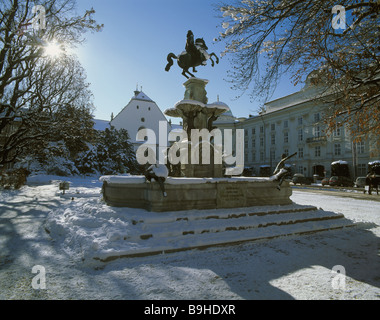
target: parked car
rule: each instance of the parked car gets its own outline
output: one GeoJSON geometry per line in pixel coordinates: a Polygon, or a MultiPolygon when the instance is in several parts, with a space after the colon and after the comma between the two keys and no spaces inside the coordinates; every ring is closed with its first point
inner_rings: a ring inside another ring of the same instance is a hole
{"type": "Polygon", "coordinates": [[[349,187],[353,187],[354,185],[353,181],[349,178],[344,176],[332,176],[329,180],[329,185],[332,186],[340,186],[349,187]]]}
{"type": "Polygon", "coordinates": [[[329,185],[329,179],[331,178],[323,178],[321,182],[322,186],[329,185]]]}
{"type": "Polygon", "coordinates": [[[355,187],[360,188],[364,188],[366,184],[366,177],[358,177],[355,182],[355,187]]]}
{"type": "Polygon", "coordinates": [[[306,177],[302,174],[294,174],[293,178],[292,180],[293,184],[307,185],[311,185],[312,182],[313,184],[313,178],[309,177],[306,177]]]}

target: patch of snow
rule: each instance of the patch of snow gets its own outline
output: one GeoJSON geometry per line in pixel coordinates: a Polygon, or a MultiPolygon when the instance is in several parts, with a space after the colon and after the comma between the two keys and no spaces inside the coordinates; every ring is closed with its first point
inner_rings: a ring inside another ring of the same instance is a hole
{"type": "MultiPolygon", "coordinates": [[[[203,299],[311,299],[380,300],[379,260],[378,254],[380,231],[379,202],[334,196],[294,190],[291,198],[297,206],[321,206],[323,210],[338,212],[357,223],[357,227],[302,236],[288,237],[242,244],[129,259],[121,259],[105,264],[98,270],[80,262],[96,251],[106,257],[116,250],[123,251],[126,245],[133,245],[132,226],[144,227],[140,220],[153,222],[162,219],[162,215],[138,209],[116,208],[105,205],[99,193],[102,183],[98,177],[64,177],[64,180],[70,181],[70,198],[61,197],[55,182],[63,177],[46,177],[33,178],[44,183],[24,186],[19,190],[5,190],[0,192],[0,299],[155,299],[159,300],[174,299],[182,300],[203,299]],[[36,265],[42,265],[46,270],[46,290],[36,290],[31,286],[34,275],[31,268],[36,265]],[[343,288],[334,288],[332,268],[337,265],[344,266],[346,275],[343,288]],[[52,240],[44,228],[49,227],[52,235],[60,235],[52,240]],[[80,197],[85,194],[94,196],[80,197]]],[[[195,210],[188,213],[195,223],[199,215],[199,211],[195,210]]],[[[165,219],[176,220],[178,213],[171,213],[165,219]]],[[[225,210],[222,214],[231,214],[231,210],[225,210]]],[[[169,229],[160,232],[176,232],[169,229]]],[[[195,242],[201,240],[194,235],[195,242]]]]}
{"type": "MultiPolygon", "coordinates": [[[[235,176],[237,177],[211,178],[200,178],[174,177],[167,177],[165,183],[178,185],[183,184],[202,184],[207,183],[230,182],[240,182],[244,181],[249,182],[265,182],[272,181],[271,178],[265,177],[251,177],[235,176]]],[[[101,176],[98,181],[116,184],[141,184],[146,182],[145,176],[139,175],[128,175],[124,176],[101,176]]],[[[163,168],[158,171],[158,174],[164,174],[162,175],[166,177],[167,171],[163,168]],[[163,171],[160,173],[160,170],[163,171]]]]}
{"type": "Polygon", "coordinates": [[[153,164],[155,165],[151,165],[148,169],[148,171],[152,171],[157,177],[162,177],[166,179],[168,177],[169,173],[169,171],[166,165],[160,164],[153,164]]]}
{"type": "Polygon", "coordinates": [[[141,184],[146,182],[146,180],[145,176],[140,176],[135,175],[131,176],[101,176],[98,181],[116,184],[141,184]]]}
{"type": "MultiPolygon", "coordinates": [[[[191,105],[198,106],[203,108],[207,106],[205,104],[201,102],[196,100],[185,99],[180,101],[179,101],[175,104],[174,108],[171,108],[167,110],[176,109],[179,105],[183,105],[186,104],[191,105]]],[[[166,114],[166,111],[165,112],[166,114]]]]}

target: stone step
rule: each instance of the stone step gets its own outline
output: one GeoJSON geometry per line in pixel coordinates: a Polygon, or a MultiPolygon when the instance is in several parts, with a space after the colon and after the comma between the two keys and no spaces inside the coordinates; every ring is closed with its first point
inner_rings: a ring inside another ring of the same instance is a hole
{"type": "Polygon", "coordinates": [[[232,214],[217,216],[218,215],[190,217],[182,217],[173,222],[160,222],[156,221],[152,223],[144,223],[139,233],[134,235],[134,241],[138,237],[145,240],[153,237],[160,238],[184,236],[190,234],[214,233],[228,231],[235,231],[267,227],[273,225],[283,225],[294,224],[302,222],[336,219],[343,218],[343,215],[323,211],[316,208],[300,208],[302,209],[291,211],[284,211],[286,210],[275,211],[232,214]]]}
{"type": "Polygon", "coordinates": [[[290,205],[277,208],[269,207],[256,208],[249,210],[220,211],[205,210],[197,212],[190,212],[173,215],[170,213],[158,215],[154,217],[150,216],[135,222],[135,228],[126,239],[129,245],[128,250],[111,253],[106,257],[102,257],[101,261],[107,261],[122,257],[130,257],[150,255],[195,249],[199,249],[221,245],[230,245],[250,241],[275,238],[283,236],[298,235],[353,226],[353,222],[345,218],[342,214],[325,211],[310,206],[290,205]]]}
{"type": "Polygon", "coordinates": [[[151,225],[163,223],[167,223],[181,221],[210,220],[208,219],[231,219],[249,216],[262,216],[275,214],[305,212],[319,210],[314,206],[301,205],[293,204],[292,205],[274,206],[261,206],[246,208],[224,209],[213,210],[179,211],[147,215],[138,220],[134,221],[134,224],[142,224],[151,225]]]}

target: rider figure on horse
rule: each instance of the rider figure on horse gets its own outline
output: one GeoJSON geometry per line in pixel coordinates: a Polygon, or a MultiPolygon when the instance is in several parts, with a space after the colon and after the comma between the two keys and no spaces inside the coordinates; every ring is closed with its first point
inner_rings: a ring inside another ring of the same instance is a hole
{"type": "Polygon", "coordinates": [[[183,75],[187,78],[196,76],[189,72],[189,68],[193,67],[193,72],[196,72],[195,67],[200,65],[204,66],[207,65],[206,60],[210,59],[212,68],[214,65],[214,61],[211,57],[216,57],[216,63],[219,63],[219,59],[213,51],[210,55],[207,51],[208,49],[203,38],[197,38],[194,42],[194,37],[193,33],[190,29],[187,33],[187,39],[185,49],[186,50],[177,56],[173,53],[169,53],[167,57],[168,62],[164,70],[168,72],[173,64],[173,59],[177,59],[178,66],[183,69],[182,75],[183,75]]]}
{"type": "MultiPolygon", "coordinates": [[[[205,50],[209,49],[207,47],[207,45],[204,49],[202,46],[198,38],[194,43],[194,37],[193,33],[190,29],[187,34],[187,39],[185,48],[186,52],[190,54],[195,60],[199,60],[200,61],[202,65],[206,65],[207,55],[206,57],[205,50]]],[[[193,71],[196,72],[195,68],[193,66],[193,71]]]]}

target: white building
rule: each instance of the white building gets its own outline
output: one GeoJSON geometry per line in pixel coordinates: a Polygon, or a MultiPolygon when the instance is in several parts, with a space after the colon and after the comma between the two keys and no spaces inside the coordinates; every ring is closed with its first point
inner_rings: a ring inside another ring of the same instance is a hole
{"type": "Polygon", "coordinates": [[[255,175],[263,175],[265,167],[271,174],[276,165],[281,159],[282,154],[290,155],[297,152],[296,156],[287,161],[292,167],[293,173],[301,173],[308,177],[317,174],[321,177],[329,177],[331,173],[331,163],[340,160],[345,161],[349,164],[351,178],[366,175],[368,162],[378,160],[380,155],[376,146],[378,141],[366,140],[357,143],[353,142],[348,129],[343,126],[337,129],[330,135],[325,134],[325,124],[321,121],[324,112],[328,105],[322,101],[318,88],[312,85],[307,81],[305,87],[300,91],[269,102],[264,105],[264,109],[259,115],[230,121],[230,123],[223,122],[215,124],[221,129],[228,128],[245,129],[245,167],[253,167],[255,175]]]}
{"type": "Polygon", "coordinates": [[[159,122],[164,121],[167,125],[166,138],[171,127],[163,113],[155,102],[151,99],[142,91],[135,91],[134,95],[127,105],[111,120],[111,125],[118,129],[122,128],[127,130],[130,137],[130,140],[134,147],[135,152],[144,141],[137,141],[137,134],[140,129],[150,129],[154,131],[156,143],[156,151],[159,143],[159,122]]]}

